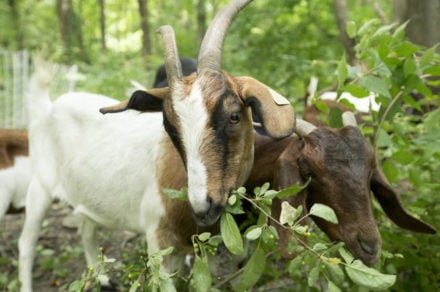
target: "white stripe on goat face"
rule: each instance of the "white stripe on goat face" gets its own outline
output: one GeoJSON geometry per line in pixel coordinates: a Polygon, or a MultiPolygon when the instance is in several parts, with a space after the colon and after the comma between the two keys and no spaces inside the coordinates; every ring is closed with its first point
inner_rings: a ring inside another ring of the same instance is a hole
{"type": "Polygon", "coordinates": [[[173,98],[173,107],[175,112],[179,118],[181,133],[181,138],[186,155],[188,178],[188,192],[189,200],[195,213],[201,213],[206,212],[209,208],[207,182],[208,177],[206,167],[203,162],[200,151],[208,121],[208,113],[203,98],[198,79],[193,86],[189,96],[181,99],[177,98],[173,98]]]}

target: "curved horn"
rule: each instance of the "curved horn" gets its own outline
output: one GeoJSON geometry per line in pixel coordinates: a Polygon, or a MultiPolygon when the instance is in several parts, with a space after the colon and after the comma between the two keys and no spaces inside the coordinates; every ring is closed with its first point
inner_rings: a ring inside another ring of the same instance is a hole
{"type": "Polygon", "coordinates": [[[296,123],[295,132],[298,136],[306,136],[311,133],[311,132],[317,128],[316,126],[304,120],[300,119],[296,119],[296,123]]]}
{"type": "Polygon", "coordinates": [[[207,70],[220,71],[221,69],[221,56],[223,44],[230,24],[239,11],[254,0],[236,0],[231,2],[219,12],[217,14],[210,24],[204,37],[201,45],[198,57],[198,74],[201,74],[207,70]]]}
{"type": "Polygon", "coordinates": [[[183,76],[181,64],[180,59],[178,53],[176,42],[173,27],[166,25],[161,27],[156,31],[161,34],[164,42],[165,50],[165,64],[168,82],[170,86],[170,88],[174,88],[176,84],[182,81],[183,76]]]}
{"type": "Polygon", "coordinates": [[[346,126],[350,126],[357,127],[357,123],[356,118],[353,112],[349,111],[347,111],[343,113],[342,116],[343,125],[346,126]]]}

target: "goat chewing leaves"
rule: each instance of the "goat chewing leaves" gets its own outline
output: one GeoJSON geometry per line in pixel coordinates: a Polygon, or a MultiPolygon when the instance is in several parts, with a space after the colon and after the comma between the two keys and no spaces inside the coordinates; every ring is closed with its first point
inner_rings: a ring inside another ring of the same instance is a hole
{"type": "Polygon", "coordinates": [[[319,217],[329,222],[336,224],[339,222],[335,213],[331,208],[327,206],[322,204],[316,203],[311,208],[309,212],[310,215],[315,215],[313,216],[319,217]]]}

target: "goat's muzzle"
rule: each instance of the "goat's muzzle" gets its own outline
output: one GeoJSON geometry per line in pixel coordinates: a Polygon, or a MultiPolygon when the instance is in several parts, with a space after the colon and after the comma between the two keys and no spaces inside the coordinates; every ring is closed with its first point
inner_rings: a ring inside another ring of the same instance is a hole
{"type": "Polygon", "coordinates": [[[208,200],[209,207],[208,208],[205,212],[193,212],[193,215],[197,225],[202,226],[208,226],[212,225],[217,222],[220,217],[223,213],[225,208],[225,205],[223,205],[213,202],[209,199],[208,200]]]}

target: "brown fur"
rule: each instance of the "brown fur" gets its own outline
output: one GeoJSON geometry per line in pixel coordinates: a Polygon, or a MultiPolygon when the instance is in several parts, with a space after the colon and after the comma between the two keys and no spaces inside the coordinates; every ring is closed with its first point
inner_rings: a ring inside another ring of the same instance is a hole
{"type": "Polygon", "coordinates": [[[280,105],[274,99],[268,87],[260,82],[250,77],[234,77],[225,72],[208,71],[204,75],[200,76],[193,74],[184,78],[172,88],[151,89],[145,92],[136,92],[129,101],[115,106],[101,109],[102,113],[122,111],[126,109],[132,109],[144,111],[158,110],[158,101],[163,105],[159,108],[163,111],[165,129],[179,153],[186,167],[186,156],[179,117],[174,108],[174,102],[187,98],[190,94],[195,82],[200,86],[202,100],[207,111],[209,121],[206,126],[200,149],[202,160],[207,169],[208,195],[209,208],[195,215],[200,225],[206,225],[213,224],[220,216],[226,204],[230,191],[242,185],[248,176],[253,162],[253,118],[258,119],[267,134],[277,139],[284,138],[293,132],[295,117],[293,109],[289,103],[280,105]],[[233,121],[232,117],[239,117],[239,121],[233,121]]]}
{"type": "Polygon", "coordinates": [[[15,157],[20,156],[29,156],[28,143],[28,137],[27,132],[23,130],[9,129],[0,129],[0,169],[3,169],[11,167],[14,165],[15,157]]]}
{"type": "MultiPolygon", "coordinates": [[[[399,197],[388,184],[375,163],[375,158],[372,148],[364,139],[358,129],[351,127],[346,127],[339,129],[332,129],[324,127],[319,127],[303,138],[289,138],[279,141],[274,141],[264,137],[256,136],[254,167],[246,186],[249,190],[265,182],[270,182],[274,189],[280,189],[285,188],[295,183],[304,183],[310,176],[312,179],[308,187],[300,194],[288,199],[289,203],[294,206],[302,205],[309,209],[315,202],[330,206],[335,212],[339,220],[339,224],[333,224],[318,218],[312,218],[315,222],[332,240],[343,241],[351,252],[367,264],[371,264],[377,260],[380,253],[381,238],[372,214],[370,194],[370,187],[387,214],[398,226],[414,231],[428,233],[435,233],[435,229],[410,215],[403,209],[399,197]]],[[[275,225],[280,235],[280,250],[283,256],[289,256],[286,246],[291,239],[291,234],[279,225],[275,225]]],[[[273,205],[272,212],[275,218],[279,218],[281,201],[275,200],[273,205]]]]}

